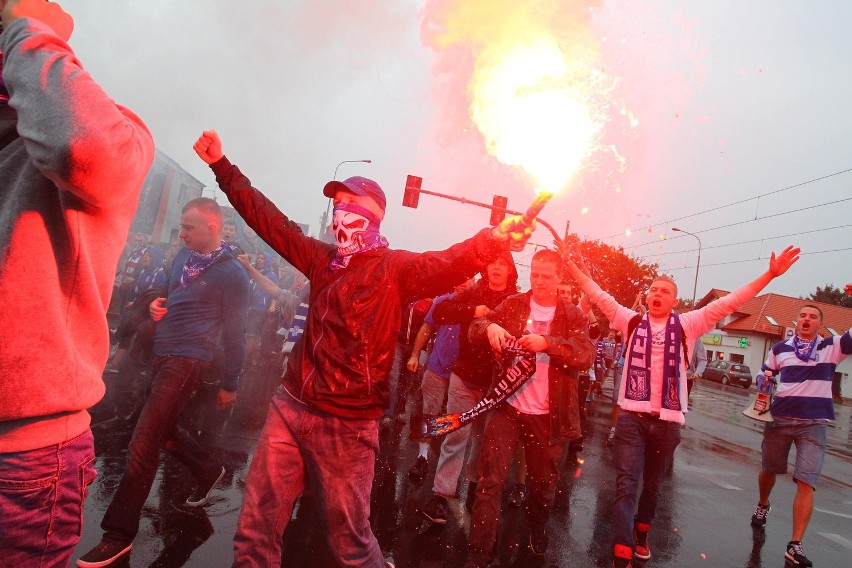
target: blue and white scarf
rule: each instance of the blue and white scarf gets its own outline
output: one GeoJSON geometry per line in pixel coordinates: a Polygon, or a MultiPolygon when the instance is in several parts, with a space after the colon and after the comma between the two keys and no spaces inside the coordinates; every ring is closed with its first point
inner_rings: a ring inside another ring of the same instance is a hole
{"type": "MultiPolygon", "coordinates": [[[[651,412],[651,359],[652,345],[650,324],[647,313],[639,323],[628,345],[625,357],[626,367],[624,394],[619,404],[627,410],[642,412],[651,412]]],[[[672,313],[668,319],[665,327],[664,346],[663,389],[661,399],[661,418],[682,422],[682,415],[680,369],[682,337],[681,339],[682,328],[677,314],[672,313]],[[679,419],[670,413],[675,412],[680,415],[679,419]]]]}
{"type": "Polygon", "coordinates": [[[218,247],[209,253],[201,254],[191,251],[184,265],[182,274],[180,280],[181,287],[187,287],[196,279],[200,276],[203,271],[215,263],[226,252],[230,253],[231,249],[223,240],[218,247]]]}
{"type": "Polygon", "coordinates": [[[811,360],[817,361],[818,357],[817,348],[819,338],[818,336],[809,341],[803,340],[798,337],[798,335],[794,335],[792,342],[792,346],[794,347],[794,353],[798,359],[806,363],[811,360]]]}

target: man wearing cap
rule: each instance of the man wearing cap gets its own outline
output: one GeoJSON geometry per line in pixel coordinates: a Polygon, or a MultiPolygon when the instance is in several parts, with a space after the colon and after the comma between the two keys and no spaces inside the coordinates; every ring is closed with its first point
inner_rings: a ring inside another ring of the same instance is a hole
{"type": "Polygon", "coordinates": [[[204,131],[193,148],[210,165],[223,192],[243,219],[276,251],[311,281],[310,306],[303,338],[293,347],[281,385],[276,393],[247,478],[243,505],[235,538],[235,566],[272,566],[281,564],[282,538],[296,500],[308,482],[315,494],[331,551],[340,566],[381,567],[386,563],[369,523],[369,503],[378,445],[378,423],[389,400],[389,375],[403,306],[416,299],[437,296],[473,275],[511,244],[523,246],[533,229],[516,216],[445,250],[421,254],[391,249],[378,229],[386,208],[385,194],[376,182],[359,176],[326,184],[323,195],[334,199],[333,230],[336,242],[330,245],[304,235],[296,223],[287,218],[224,156],[217,132],[204,131]]]}

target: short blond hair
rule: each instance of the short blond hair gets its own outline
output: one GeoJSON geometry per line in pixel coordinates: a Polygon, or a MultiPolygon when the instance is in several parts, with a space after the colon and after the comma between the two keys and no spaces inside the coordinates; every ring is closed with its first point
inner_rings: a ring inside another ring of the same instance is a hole
{"type": "Polygon", "coordinates": [[[224,219],[224,215],[220,205],[214,199],[207,197],[201,197],[188,201],[182,208],[181,213],[185,213],[192,209],[197,209],[209,221],[213,221],[217,231],[221,230],[224,219]]]}
{"type": "Polygon", "coordinates": [[[667,275],[659,275],[653,279],[651,285],[655,282],[662,281],[669,283],[673,286],[675,293],[675,297],[677,297],[678,291],[678,287],[674,279],[667,275]]]}

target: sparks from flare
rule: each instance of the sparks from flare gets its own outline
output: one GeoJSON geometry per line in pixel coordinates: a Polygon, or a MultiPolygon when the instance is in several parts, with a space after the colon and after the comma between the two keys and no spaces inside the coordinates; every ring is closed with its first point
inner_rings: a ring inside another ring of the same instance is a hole
{"type": "Polygon", "coordinates": [[[628,120],[632,127],[639,122],[614,94],[618,80],[607,73],[601,62],[599,41],[590,31],[588,9],[583,2],[557,3],[541,0],[520,3],[506,0],[430,0],[427,11],[434,16],[429,32],[440,50],[464,49],[470,56],[470,74],[467,82],[470,119],[482,136],[486,151],[504,164],[522,169],[530,178],[530,186],[552,193],[567,187],[577,172],[587,166],[594,167],[592,157],[597,154],[614,156],[619,170],[623,169],[624,159],[614,146],[601,144],[606,124],[613,120],[628,120]]]}

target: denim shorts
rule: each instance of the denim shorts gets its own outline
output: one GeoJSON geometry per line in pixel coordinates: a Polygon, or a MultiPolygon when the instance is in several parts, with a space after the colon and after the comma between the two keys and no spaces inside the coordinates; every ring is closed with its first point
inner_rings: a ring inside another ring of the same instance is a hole
{"type": "Polygon", "coordinates": [[[793,475],[794,480],[799,480],[815,488],[823,466],[826,446],[827,424],[824,420],[797,420],[781,418],[777,418],[765,425],[762,446],[762,470],[774,474],[785,474],[787,470],[787,462],[792,443],[796,445],[796,460],[793,475]]]}

